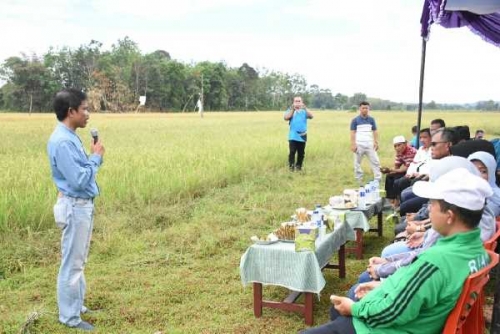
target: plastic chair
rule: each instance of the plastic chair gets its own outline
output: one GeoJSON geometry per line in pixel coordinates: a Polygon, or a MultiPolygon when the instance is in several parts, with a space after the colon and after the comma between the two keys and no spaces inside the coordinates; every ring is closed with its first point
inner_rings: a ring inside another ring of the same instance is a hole
{"type": "Polygon", "coordinates": [[[488,240],[484,242],[484,245],[485,249],[494,251],[496,249],[497,241],[500,236],[500,217],[496,217],[496,233],[488,240]]]}
{"type": "Polygon", "coordinates": [[[483,288],[489,280],[489,272],[499,261],[499,255],[488,249],[487,252],[490,257],[490,263],[479,271],[470,275],[465,281],[462,292],[457,302],[455,307],[451,312],[448,317],[443,330],[442,334],[473,334],[471,333],[477,334],[484,333],[485,326],[483,317],[482,316],[482,305],[476,301],[481,297],[483,288]]]}

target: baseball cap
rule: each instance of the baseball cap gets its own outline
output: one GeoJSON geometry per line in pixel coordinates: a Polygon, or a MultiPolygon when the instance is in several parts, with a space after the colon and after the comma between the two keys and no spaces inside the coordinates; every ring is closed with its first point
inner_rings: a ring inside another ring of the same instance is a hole
{"type": "Polygon", "coordinates": [[[486,198],[493,195],[493,191],[487,181],[478,176],[474,175],[465,168],[457,168],[441,176],[434,182],[417,181],[413,186],[413,192],[418,196],[425,198],[442,200],[462,208],[475,211],[483,209],[486,198]]]}
{"type": "Polygon", "coordinates": [[[393,144],[405,143],[406,141],[405,137],[401,135],[394,137],[393,140],[393,144]]]}
{"type": "Polygon", "coordinates": [[[434,182],[443,175],[455,169],[460,168],[464,168],[468,170],[472,175],[481,176],[476,166],[467,159],[462,157],[454,156],[449,156],[436,160],[432,160],[428,162],[429,166],[429,181],[434,182]]]}

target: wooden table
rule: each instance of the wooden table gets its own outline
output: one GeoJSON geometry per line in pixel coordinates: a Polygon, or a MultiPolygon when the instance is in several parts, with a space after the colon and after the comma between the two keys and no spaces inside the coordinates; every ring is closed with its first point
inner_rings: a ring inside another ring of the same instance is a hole
{"type": "MultiPolygon", "coordinates": [[[[377,216],[377,228],[369,228],[368,232],[376,232],[380,238],[383,234],[383,213],[385,198],[382,198],[376,202],[371,204],[366,210],[355,210],[358,211],[362,211],[368,221],[375,215],[377,216]]],[[[356,239],[354,243],[356,245],[353,247],[346,247],[346,252],[355,254],[357,259],[363,259],[363,238],[364,230],[360,228],[354,228],[356,233],[356,239]]]]}
{"type": "Polygon", "coordinates": [[[331,233],[327,234],[324,240],[316,241],[316,252],[295,252],[295,244],[270,245],[266,246],[256,245],[250,246],[242,257],[240,264],[240,270],[243,284],[252,283],[253,289],[254,313],[255,317],[261,317],[263,308],[272,308],[301,313],[304,317],[306,325],[313,325],[314,294],[319,294],[326,284],[322,273],[322,269],[334,269],[339,270],[339,277],[344,278],[346,274],[345,261],[345,243],[349,240],[354,240],[355,236],[354,232],[345,222],[331,233]],[[263,285],[273,285],[282,286],[289,289],[291,293],[283,301],[272,301],[264,300],[262,295],[263,285]],[[338,263],[329,263],[334,252],[338,252],[338,263]],[[295,303],[302,293],[304,293],[305,300],[303,304],[295,303]]]}

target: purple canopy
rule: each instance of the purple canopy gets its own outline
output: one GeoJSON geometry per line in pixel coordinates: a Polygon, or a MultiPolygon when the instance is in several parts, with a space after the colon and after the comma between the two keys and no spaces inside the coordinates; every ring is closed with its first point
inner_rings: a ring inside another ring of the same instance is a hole
{"type": "Polygon", "coordinates": [[[455,28],[467,26],[473,32],[481,37],[486,41],[500,47],[500,1],[496,0],[476,0],[472,1],[458,0],[425,0],[421,20],[421,35],[426,41],[429,37],[430,27],[432,23],[436,23],[446,28],[455,28]]]}
{"type": "MultiPolygon", "coordinates": [[[[421,17],[422,52],[420,76],[418,113],[417,124],[417,130],[420,131],[421,123],[423,100],[423,88],[425,67],[426,49],[426,44],[429,37],[430,27],[434,22],[446,28],[468,27],[471,31],[480,36],[484,40],[500,48],[500,0],[425,0],[421,17]]],[[[493,334],[500,334],[500,321],[499,324],[499,330],[493,334]]],[[[419,144],[417,140],[417,149],[419,144]]],[[[499,305],[499,314],[500,312],[500,303],[499,305]]]]}

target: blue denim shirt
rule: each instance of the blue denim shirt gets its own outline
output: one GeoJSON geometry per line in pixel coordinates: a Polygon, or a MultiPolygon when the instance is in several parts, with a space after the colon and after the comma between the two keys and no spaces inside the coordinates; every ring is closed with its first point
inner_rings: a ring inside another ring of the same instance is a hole
{"type": "Polygon", "coordinates": [[[48,142],[47,149],[53,179],[56,186],[60,192],[67,196],[86,199],[96,197],[99,193],[99,189],[96,182],[96,175],[102,162],[101,156],[96,154],[87,155],[84,149],[81,141],[74,131],[65,126],[63,123],[59,123],[52,134],[48,142]]]}

